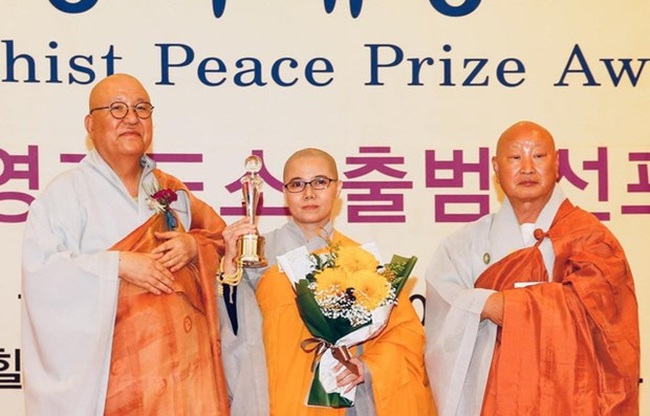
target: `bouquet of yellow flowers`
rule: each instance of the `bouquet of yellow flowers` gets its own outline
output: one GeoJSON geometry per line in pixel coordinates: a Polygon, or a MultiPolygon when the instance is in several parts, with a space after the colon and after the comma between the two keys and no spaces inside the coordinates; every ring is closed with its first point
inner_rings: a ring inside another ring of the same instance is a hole
{"type": "Polygon", "coordinates": [[[389,264],[381,264],[376,246],[372,243],[361,246],[340,246],[330,243],[327,252],[321,254],[309,253],[304,246],[278,257],[278,263],[295,288],[297,306],[303,322],[314,337],[303,341],[302,346],[305,351],[314,352],[313,379],[307,399],[307,405],[334,407],[352,407],[355,389],[345,393],[336,384],[336,374],[333,369],[341,361],[345,366],[350,358],[348,348],[378,336],[386,325],[392,308],[397,302],[397,298],[417,261],[416,257],[406,258],[394,255],[389,264]]]}

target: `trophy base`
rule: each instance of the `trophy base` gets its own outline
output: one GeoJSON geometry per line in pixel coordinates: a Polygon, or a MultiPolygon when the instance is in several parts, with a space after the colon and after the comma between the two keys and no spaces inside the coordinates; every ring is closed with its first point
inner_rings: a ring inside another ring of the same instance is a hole
{"type": "Polygon", "coordinates": [[[236,258],[243,268],[257,268],[266,267],[268,263],[266,258],[264,256],[264,245],[265,241],[264,237],[254,234],[248,234],[240,237],[237,240],[238,252],[242,254],[236,258]]]}

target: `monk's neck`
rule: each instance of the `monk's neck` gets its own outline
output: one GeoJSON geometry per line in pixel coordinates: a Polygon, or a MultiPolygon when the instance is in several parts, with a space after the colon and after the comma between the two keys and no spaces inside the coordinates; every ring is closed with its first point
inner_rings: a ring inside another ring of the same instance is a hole
{"type": "Polygon", "coordinates": [[[523,203],[513,204],[513,209],[518,220],[519,224],[530,223],[535,223],[545,205],[545,202],[541,204],[537,202],[525,202],[523,203]]]}
{"type": "Polygon", "coordinates": [[[126,188],[131,197],[137,197],[138,195],[140,179],[142,174],[142,167],[138,159],[138,163],[125,163],[111,164],[111,167],[116,174],[120,179],[126,188]]]}
{"type": "Polygon", "coordinates": [[[322,237],[324,233],[324,226],[327,224],[301,224],[295,223],[300,229],[306,241],[309,241],[315,237],[322,237]]]}
{"type": "Polygon", "coordinates": [[[530,223],[535,223],[544,208],[551,198],[553,192],[550,192],[546,195],[529,200],[522,200],[509,198],[510,203],[518,220],[519,224],[530,223]]]}

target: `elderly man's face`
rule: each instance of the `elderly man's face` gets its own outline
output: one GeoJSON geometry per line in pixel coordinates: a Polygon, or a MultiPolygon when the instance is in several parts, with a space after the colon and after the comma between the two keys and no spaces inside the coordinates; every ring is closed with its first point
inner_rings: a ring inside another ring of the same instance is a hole
{"type": "Polygon", "coordinates": [[[531,202],[541,202],[545,204],[550,198],[556,181],[558,177],[558,158],[552,137],[543,131],[532,128],[512,129],[501,138],[498,145],[497,154],[493,159],[493,166],[497,179],[503,190],[513,204],[531,202]]]}
{"type": "MultiPolygon", "coordinates": [[[[329,221],[333,207],[342,186],[342,181],[333,182],[332,181],[326,189],[316,190],[308,184],[301,192],[291,193],[284,189],[285,198],[292,217],[298,226],[307,225],[323,226],[329,221]]],[[[332,179],[338,179],[337,172],[327,159],[317,156],[303,156],[289,162],[285,170],[284,183],[294,180],[310,181],[315,178],[322,177],[332,179]]]]}
{"type": "MultiPolygon", "coordinates": [[[[137,117],[134,109],[130,107],[127,115],[122,119],[114,118],[108,109],[95,110],[86,117],[85,123],[87,131],[97,150],[104,159],[112,166],[125,158],[139,158],[144,154],[151,144],[153,133],[152,118],[141,119],[137,117]]],[[[101,82],[93,91],[90,98],[90,108],[105,107],[117,102],[123,102],[130,106],[134,106],[141,103],[150,101],[149,96],[144,88],[136,79],[129,76],[116,75],[101,82]]]]}

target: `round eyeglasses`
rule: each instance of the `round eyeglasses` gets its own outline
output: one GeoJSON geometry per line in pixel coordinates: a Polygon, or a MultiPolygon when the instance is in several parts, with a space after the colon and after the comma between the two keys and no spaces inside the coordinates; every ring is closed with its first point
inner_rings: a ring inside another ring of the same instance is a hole
{"type": "Polygon", "coordinates": [[[338,179],[332,179],[327,177],[319,176],[309,181],[305,181],[300,179],[294,179],[283,185],[286,190],[291,193],[299,193],[305,190],[307,185],[311,186],[313,190],[323,190],[328,188],[331,182],[336,182],[338,179]]]}
{"type": "Polygon", "coordinates": [[[109,110],[112,116],[117,119],[122,119],[126,117],[128,113],[130,108],[133,108],[137,117],[140,119],[146,119],[151,117],[154,107],[154,106],[147,102],[142,102],[132,106],[122,102],[114,102],[107,106],[102,107],[98,107],[91,109],[89,113],[92,114],[93,111],[100,110],[109,110]]]}

